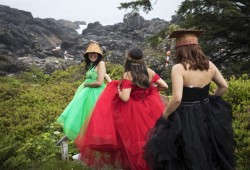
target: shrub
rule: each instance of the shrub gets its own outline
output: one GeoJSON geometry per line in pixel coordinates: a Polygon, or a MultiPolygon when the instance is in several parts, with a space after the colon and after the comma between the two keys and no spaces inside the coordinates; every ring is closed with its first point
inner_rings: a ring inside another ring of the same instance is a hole
{"type": "Polygon", "coordinates": [[[225,99],[231,103],[232,104],[233,116],[233,125],[236,143],[235,153],[237,161],[237,169],[240,170],[247,170],[250,166],[250,112],[250,83],[249,78],[247,74],[243,75],[237,79],[233,76],[230,79],[228,83],[229,83],[229,88],[226,94],[225,95],[225,99]]]}
{"type": "MultiPolygon", "coordinates": [[[[50,75],[45,75],[37,69],[34,74],[39,76],[38,80],[34,80],[30,78],[31,73],[26,72],[17,76],[11,77],[0,77],[0,128],[5,130],[0,132],[0,169],[64,169],[63,166],[73,169],[86,169],[86,167],[75,163],[71,161],[63,164],[60,160],[60,148],[55,145],[56,141],[63,136],[63,132],[58,136],[54,136],[54,131],[62,131],[62,127],[56,123],[56,119],[62,112],[72,98],[77,88],[83,80],[83,66],[79,65],[65,70],[60,70],[56,71],[50,75]]],[[[250,84],[248,75],[243,75],[239,78],[231,77],[229,81],[229,89],[225,95],[224,98],[232,104],[233,112],[233,122],[236,144],[235,154],[237,159],[237,169],[242,170],[247,170],[250,166],[250,115],[250,84]]],[[[107,63],[107,71],[112,79],[120,80],[123,72],[123,66],[107,63]]],[[[69,156],[77,152],[72,141],[69,141],[69,156]]],[[[211,83],[211,91],[214,90],[215,85],[211,83]]]]}

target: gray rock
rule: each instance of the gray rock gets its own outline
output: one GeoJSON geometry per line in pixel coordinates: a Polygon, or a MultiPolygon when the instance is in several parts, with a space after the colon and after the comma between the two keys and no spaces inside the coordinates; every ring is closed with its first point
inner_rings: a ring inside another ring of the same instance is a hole
{"type": "MultiPolygon", "coordinates": [[[[79,64],[83,59],[82,53],[86,48],[89,41],[92,40],[99,42],[104,49],[105,55],[106,55],[105,60],[113,63],[124,64],[126,53],[131,47],[139,46],[148,48],[144,44],[147,38],[157,33],[167,26],[169,22],[159,19],[146,20],[138,14],[132,13],[125,14],[122,23],[105,26],[101,25],[100,22],[89,23],[80,36],[75,30],[80,26],[87,23],[83,21],[78,21],[74,22],[63,20],[56,20],[52,18],[42,19],[38,18],[34,18],[30,12],[23,11],[6,6],[0,5],[0,70],[1,74],[10,74],[25,70],[34,64],[45,70],[46,74],[58,69],[63,69],[72,64],[79,64]],[[66,51],[68,56],[64,56],[66,51]]],[[[150,60],[150,62],[158,63],[152,60],[158,60],[153,57],[150,60]]]]}

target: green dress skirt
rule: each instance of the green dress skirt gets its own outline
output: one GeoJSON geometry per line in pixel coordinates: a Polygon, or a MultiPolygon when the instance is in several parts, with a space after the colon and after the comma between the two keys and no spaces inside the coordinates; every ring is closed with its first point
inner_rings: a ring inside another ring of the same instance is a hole
{"type": "Polygon", "coordinates": [[[106,87],[104,83],[99,87],[95,88],[88,87],[84,87],[84,83],[91,83],[97,80],[97,74],[96,70],[93,68],[86,72],[86,79],[78,88],[72,100],[71,101],[57,120],[63,127],[63,130],[66,136],[72,140],[75,140],[81,129],[84,129],[84,127],[87,127],[88,121],[90,117],[95,104],[101,93],[104,89],[106,87]]]}

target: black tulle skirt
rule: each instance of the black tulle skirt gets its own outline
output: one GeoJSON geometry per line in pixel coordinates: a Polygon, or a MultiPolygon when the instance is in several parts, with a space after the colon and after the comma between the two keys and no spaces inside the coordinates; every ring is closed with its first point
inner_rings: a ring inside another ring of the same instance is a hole
{"type": "Polygon", "coordinates": [[[144,147],[144,158],[152,169],[157,170],[231,170],[235,169],[235,162],[233,150],[234,142],[232,124],[232,113],[230,104],[225,101],[220,97],[210,96],[204,103],[196,102],[185,102],[180,105],[176,111],[169,116],[168,120],[161,118],[158,119],[154,127],[149,132],[147,135],[147,143],[144,147]]]}

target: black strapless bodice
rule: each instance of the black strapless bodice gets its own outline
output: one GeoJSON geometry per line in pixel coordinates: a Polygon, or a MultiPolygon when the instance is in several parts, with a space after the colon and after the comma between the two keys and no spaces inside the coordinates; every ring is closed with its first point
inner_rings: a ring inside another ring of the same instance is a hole
{"type": "Polygon", "coordinates": [[[192,87],[183,87],[183,91],[182,102],[193,102],[200,101],[202,103],[208,99],[209,90],[210,84],[206,85],[206,86],[202,88],[196,87],[190,88],[192,87]]]}

